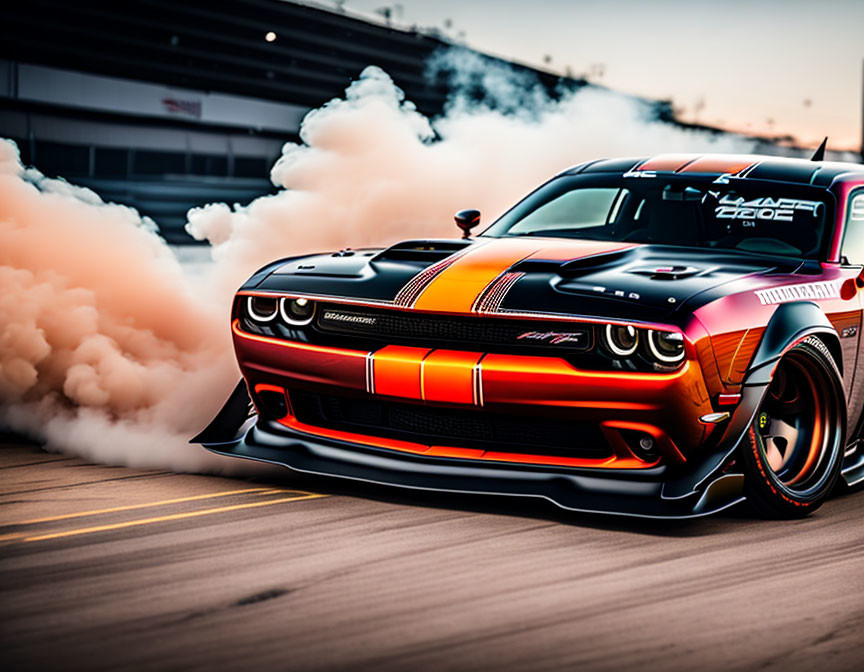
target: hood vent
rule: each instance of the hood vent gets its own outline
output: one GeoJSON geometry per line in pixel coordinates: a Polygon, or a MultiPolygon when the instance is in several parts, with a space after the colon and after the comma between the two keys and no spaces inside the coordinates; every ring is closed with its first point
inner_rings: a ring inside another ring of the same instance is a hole
{"type": "Polygon", "coordinates": [[[659,265],[657,266],[640,268],[631,270],[631,273],[648,276],[652,279],[659,280],[676,280],[691,277],[703,272],[704,269],[689,266],[671,265],[659,265]]]}
{"type": "Polygon", "coordinates": [[[472,243],[468,241],[444,240],[418,240],[414,241],[404,241],[396,244],[384,250],[374,257],[371,261],[413,261],[434,262],[445,258],[458,251],[463,249],[472,243]]]}

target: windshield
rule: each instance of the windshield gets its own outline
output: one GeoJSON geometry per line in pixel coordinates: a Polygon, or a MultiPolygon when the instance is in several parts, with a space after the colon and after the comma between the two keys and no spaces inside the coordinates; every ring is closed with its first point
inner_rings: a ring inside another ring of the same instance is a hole
{"type": "Polygon", "coordinates": [[[821,259],[833,205],[829,192],[821,188],[733,178],[715,179],[672,176],[666,177],[634,177],[598,174],[559,177],[542,186],[503,216],[482,235],[489,236],[543,236],[659,244],[677,246],[735,249],[745,252],[811,259],[821,259]]]}

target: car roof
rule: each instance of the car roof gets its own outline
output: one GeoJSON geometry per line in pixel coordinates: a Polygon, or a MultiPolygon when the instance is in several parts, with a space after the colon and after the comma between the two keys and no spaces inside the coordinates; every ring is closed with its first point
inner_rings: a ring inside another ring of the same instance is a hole
{"type": "Polygon", "coordinates": [[[744,178],[812,185],[828,188],[838,181],[858,181],[864,178],[864,164],[824,161],[812,161],[805,159],[749,154],[662,154],[651,157],[612,159],[602,159],[577,165],[563,173],[569,175],[591,173],[627,173],[643,171],[652,171],[659,174],[686,174],[714,176],[728,175],[744,178]]]}

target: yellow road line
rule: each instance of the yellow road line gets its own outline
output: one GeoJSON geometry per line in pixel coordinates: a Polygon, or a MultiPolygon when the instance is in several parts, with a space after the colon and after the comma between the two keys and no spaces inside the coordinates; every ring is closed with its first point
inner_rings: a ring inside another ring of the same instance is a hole
{"type": "MultiPolygon", "coordinates": [[[[2,523],[3,526],[19,526],[37,524],[75,518],[141,509],[213,498],[236,495],[247,493],[255,493],[286,492],[282,490],[270,488],[253,488],[247,489],[219,492],[158,501],[141,504],[115,507],[103,509],[72,513],[49,517],[40,518],[10,523],[2,523]]],[[[291,491],[300,493],[304,491],[291,491]]]]}
{"type": "Polygon", "coordinates": [[[0,535],[0,543],[14,540],[22,538],[27,535],[20,533],[14,533],[10,534],[0,535]]]}
{"type": "Polygon", "coordinates": [[[62,538],[131,527],[184,519],[245,509],[267,506],[275,504],[327,497],[327,495],[310,493],[304,495],[250,503],[233,505],[182,513],[161,516],[124,522],[90,527],[32,536],[27,536],[23,533],[1,536],[0,541],[6,540],[19,539],[23,542],[31,542],[62,538]]]}
{"type": "Polygon", "coordinates": [[[15,533],[13,534],[0,535],[0,542],[8,541],[20,538],[26,535],[19,533],[15,533]]]}

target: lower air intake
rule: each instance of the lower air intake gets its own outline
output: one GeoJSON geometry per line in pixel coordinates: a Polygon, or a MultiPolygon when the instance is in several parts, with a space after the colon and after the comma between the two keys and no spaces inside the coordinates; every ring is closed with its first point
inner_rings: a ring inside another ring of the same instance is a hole
{"type": "Polygon", "coordinates": [[[293,391],[290,396],[295,415],[304,424],[366,435],[398,439],[421,444],[473,448],[500,452],[565,457],[604,458],[612,453],[597,425],[552,418],[495,414],[480,410],[460,410],[384,401],[376,399],[360,399],[300,391],[293,391]]]}

